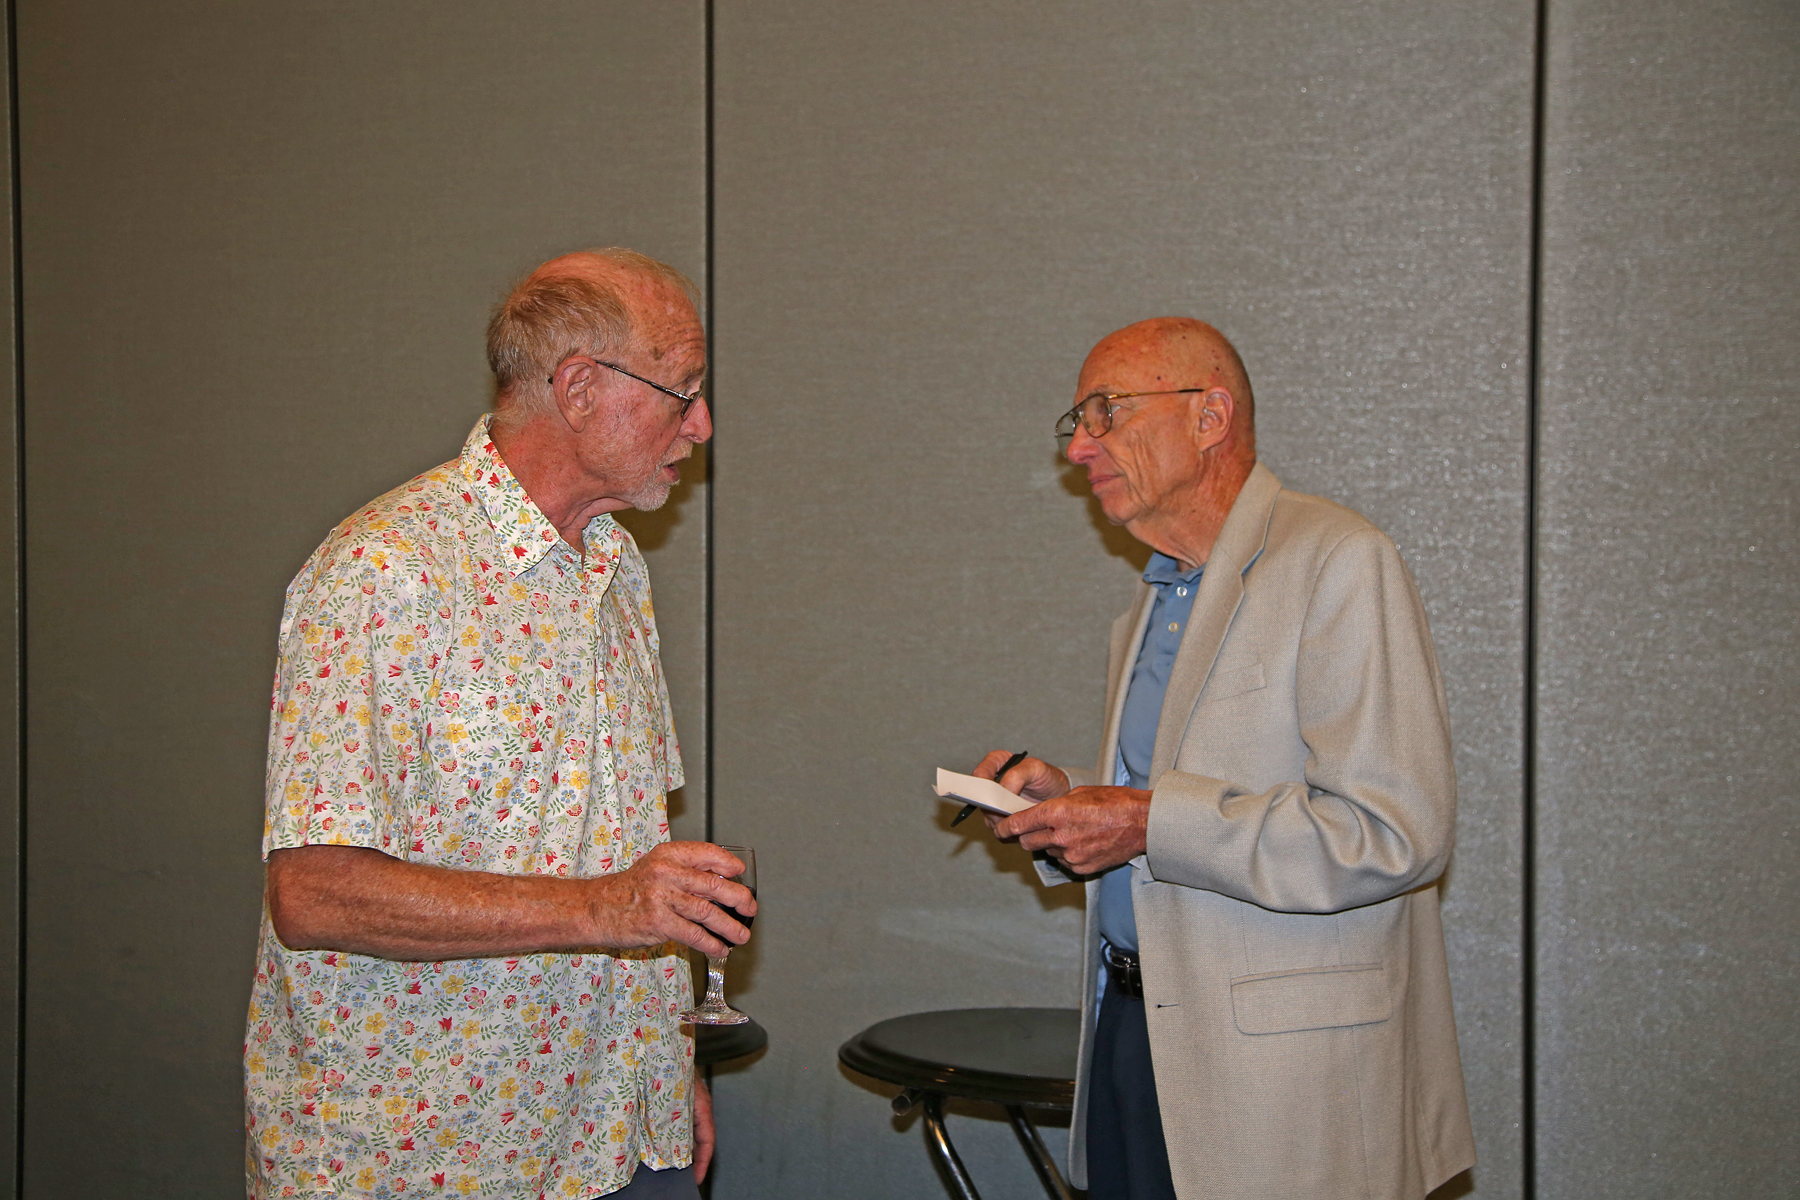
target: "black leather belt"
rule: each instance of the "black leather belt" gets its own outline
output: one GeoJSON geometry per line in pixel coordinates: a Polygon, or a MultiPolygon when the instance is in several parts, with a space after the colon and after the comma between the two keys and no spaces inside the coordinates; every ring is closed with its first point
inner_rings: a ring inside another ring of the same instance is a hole
{"type": "Polygon", "coordinates": [[[1102,953],[1110,987],[1116,989],[1123,995],[1133,999],[1142,1000],[1144,994],[1138,954],[1118,948],[1102,940],[1102,953]]]}

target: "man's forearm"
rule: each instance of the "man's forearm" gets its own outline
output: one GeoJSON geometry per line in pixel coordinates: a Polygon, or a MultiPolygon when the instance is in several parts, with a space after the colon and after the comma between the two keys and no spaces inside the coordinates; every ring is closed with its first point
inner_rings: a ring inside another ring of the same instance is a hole
{"type": "Polygon", "coordinates": [[[404,862],[372,849],[342,846],[310,846],[271,851],[268,867],[268,901],[275,932],[285,945],[299,949],[332,949],[403,961],[502,956],[592,947],[637,948],[677,940],[711,954],[747,939],[748,931],[718,905],[754,914],[755,904],[747,890],[716,873],[730,873],[735,860],[716,847],[691,842],[659,845],[626,872],[582,879],[502,875],[404,862]]]}
{"type": "Polygon", "coordinates": [[[269,860],[269,906],[276,933],[286,945],[299,949],[335,949],[395,960],[420,961],[519,954],[599,944],[585,881],[456,870],[405,862],[371,849],[323,845],[272,851],[269,860]]]}

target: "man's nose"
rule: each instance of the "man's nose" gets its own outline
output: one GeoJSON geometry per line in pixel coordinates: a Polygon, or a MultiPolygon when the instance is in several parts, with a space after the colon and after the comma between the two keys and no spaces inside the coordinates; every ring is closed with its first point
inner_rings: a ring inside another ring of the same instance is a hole
{"type": "Polygon", "coordinates": [[[1080,465],[1085,465],[1098,449],[1098,443],[1087,431],[1084,425],[1078,422],[1064,449],[1064,455],[1070,462],[1080,465]]]}
{"type": "Polygon", "coordinates": [[[708,401],[704,398],[697,398],[684,418],[679,431],[680,435],[695,443],[703,442],[709,439],[712,433],[712,425],[708,401]]]}

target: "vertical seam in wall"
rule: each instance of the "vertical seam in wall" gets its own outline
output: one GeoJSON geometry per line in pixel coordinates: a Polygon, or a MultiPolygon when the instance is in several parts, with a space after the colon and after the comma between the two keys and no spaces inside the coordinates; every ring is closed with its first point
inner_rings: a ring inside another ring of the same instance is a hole
{"type": "Polygon", "coordinates": [[[714,437],[708,448],[703,577],[703,625],[704,655],[703,678],[704,829],[706,841],[714,841],[715,721],[715,628],[714,605],[717,469],[717,410],[713,403],[716,392],[716,373],[712,357],[716,336],[714,223],[714,0],[704,0],[704,250],[705,298],[708,339],[708,374],[710,382],[708,404],[714,423],[714,437]]]}
{"type": "Polygon", "coordinates": [[[1521,978],[1521,1167],[1523,1200],[1535,1198],[1537,1178],[1537,1023],[1536,1019],[1537,967],[1537,686],[1538,674],[1539,430],[1541,397],[1545,147],[1549,0],[1537,0],[1535,16],[1531,149],[1530,238],[1528,281],[1528,355],[1526,413],[1525,541],[1521,863],[1522,899],[1521,978]]]}
{"type": "MultiPolygon", "coordinates": [[[[704,209],[703,256],[705,283],[706,329],[708,337],[708,404],[714,423],[714,437],[708,447],[703,574],[703,616],[704,664],[703,669],[704,837],[707,842],[715,841],[714,822],[715,740],[715,638],[714,599],[717,471],[716,376],[713,358],[716,335],[714,221],[714,0],[703,0],[704,209]]],[[[704,1068],[704,1085],[710,1090],[714,1072],[710,1064],[704,1068]]],[[[703,1183],[703,1196],[711,1197],[711,1179],[703,1183]]]]}
{"type": "Polygon", "coordinates": [[[12,830],[15,869],[14,890],[14,1005],[13,1052],[14,1147],[13,1195],[20,1196],[24,1193],[25,1071],[26,932],[25,847],[26,811],[25,779],[26,741],[25,673],[26,669],[25,577],[24,350],[18,39],[16,0],[6,0],[9,119],[8,123],[11,196],[14,424],[13,468],[15,513],[12,534],[14,545],[13,609],[15,621],[13,691],[15,754],[14,774],[15,816],[12,830]]]}

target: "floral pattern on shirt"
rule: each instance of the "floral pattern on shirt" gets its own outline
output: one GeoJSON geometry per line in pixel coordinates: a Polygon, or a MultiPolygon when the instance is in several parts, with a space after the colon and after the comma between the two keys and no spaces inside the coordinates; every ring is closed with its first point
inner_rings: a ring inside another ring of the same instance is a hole
{"type": "MultiPolygon", "coordinates": [[[[373,502],[334,530],[287,589],[270,726],[264,851],[314,844],[367,846],[407,861],[485,872],[583,877],[623,870],[668,836],[665,794],[682,783],[643,559],[628,533],[603,514],[584,529],[585,558],[562,540],[499,457],[482,419],[458,460],[428,472],[373,502]]],[[[344,952],[289,950],[264,918],[246,1036],[247,1170],[252,1195],[583,1197],[618,1189],[641,1160],[660,1170],[691,1159],[692,1046],[675,1017],[692,1002],[688,968],[676,947],[407,964],[344,952]]]]}

